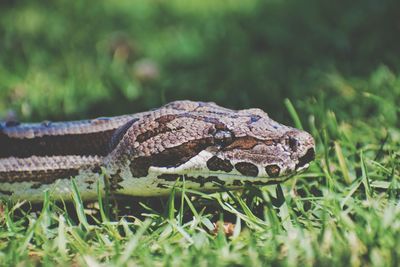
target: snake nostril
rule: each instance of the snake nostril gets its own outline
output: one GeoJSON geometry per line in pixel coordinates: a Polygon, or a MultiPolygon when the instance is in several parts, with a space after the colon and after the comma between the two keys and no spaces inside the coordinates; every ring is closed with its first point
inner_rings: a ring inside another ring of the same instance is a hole
{"type": "Polygon", "coordinates": [[[289,138],[288,143],[291,150],[295,152],[297,151],[298,144],[298,140],[296,138],[290,137],[289,138]]]}
{"type": "Polygon", "coordinates": [[[298,163],[296,165],[296,169],[303,167],[305,165],[313,160],[314,160],[315,156],[315,152],[313,148],[309,148],[305,154],[301,157],[299,159],[298,163]]]}

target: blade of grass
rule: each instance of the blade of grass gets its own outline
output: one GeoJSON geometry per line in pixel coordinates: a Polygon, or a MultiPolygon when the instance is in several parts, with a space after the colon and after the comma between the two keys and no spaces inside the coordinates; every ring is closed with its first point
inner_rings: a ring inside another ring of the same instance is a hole
{"type": "Polygon", "coordinates": [[[115,266],[126,266],[123,264],[126,264],[127,260],[131,257],[133,253],[139,244],[139,242],[142,237],[150,226],[152,222],[151,220],[147,219],[142,224],[134,235],[127,243],[123,252],[122,252],[120,256],[117,260],[115,266]]]}
{"type": "Polygon", "coordinates": [[[175,195],[176,193],[175,186],[174,186],[171,191],[168,201],[167,208],[167,218],[170,220],[174,220],[175,216],[175,195]]]}
{"type": "Polygon", "coordinates": [[[365,164],[363,151],[361,151],[360,156],[361,166],[362,176],[362,180],[365,188],[365,192],[368,199],[371,198],[373,193],[370,183],[366,166],[365,164]]]}
{"type": "Polygon", "coordinates": [[[67,257],[67,255],[68,253],[66,249],[67,240],[65,234],[66,231],[65,226],[65,219],[63,215],[59,215],[58,222],[59,223],[58,228],[57,245],[58,251],[62,256],[65,260],[67,257]]]}
{"type": "Polygon", "coordinates": [[[340,168],[343,175],[344,180],[348,185],[351,184],[352,180],[350,177],[346,162],[340,145],[339,142],[335,141],[334,144],[336,153],[339,163],[340,168]]]}
{"type": "Polygon", "coordinates": [[[184,201],[186,193],[185,192],[185,179],[183,176],[183,183],[181,188],[182,188],[181,194],[180,205],[179,217],[178,219],[179,225],[182,225],[183,223],[184,205],[185,201],[184,201]]]}
{"type": "Polygon", "coordinates": [[[294,123],[296,128],[301,129],[303,129],[303,127],[300,119],[297,112],[296,111],[292,103],[289,99],[286,98],[284,101],[284,103],[294,123]]]}
{"type": "Polygon", "coordinates": [[[87,231],[88,230],[90,229],[90,226],[87,220],[84,210],[84,205],[81,198],[75,179],[71,179],[72,189],[72,194],[73,200],[79,221],[87,231]]]}
{"type": "Polygon", "coordinates": [[[107,212],[108,208],[106,211],[103,205],[103,200],[101,191],[100,186],[100,181],[98,180],[96,184],[97,193],[98,199],[99,209],[102,222],[109,222],[109,213],[107,212]]]}
{"type": "MultiPolygon", "coordinates": [[[[104,200],[101,201],[102,202],[104,201],[104,215],[109,221],[110,219],[110,213],[111,215],[110,208],[111,208],[110,201],[110,178],[107,174],[107,172],[102,166],[101,172],[103,180],[104,186],[104,200]]],[[[100,190],[100,188],[97,189],[100,190]]],[[[99,202],[100,204],[100,200],[99,202]]]]}

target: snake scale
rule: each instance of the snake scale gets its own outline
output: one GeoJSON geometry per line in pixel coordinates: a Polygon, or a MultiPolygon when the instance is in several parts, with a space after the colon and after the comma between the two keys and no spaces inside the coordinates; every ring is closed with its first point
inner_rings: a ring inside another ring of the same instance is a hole
{"type": "Polygon", "coordinates": [[[314,158],[314,139],[307,132],[280,124],[269,118],[267,114],[259,109],[233,110],[221,107],[213,103],[185,101],[175,101],[153,110],[137,114],[80,121],[29,123],[4,122],[0,124],[0,197],[20,200],[41,201],[44,190],[50,190],[55,198],[67,199],[71,197],[71,187],[70,180],[73,176],[84,200],[97,199],[97,182],[104,186],[103,174],[107,174],[110,188],[115,194],[138,196],[156,196],[167,195],[178,181],[184,182],[186,188],[212,192],[223,189],[241,189],[245,184],[260,185],[276,184],[284,181],[295,174],[305,169],[314,158]]]}

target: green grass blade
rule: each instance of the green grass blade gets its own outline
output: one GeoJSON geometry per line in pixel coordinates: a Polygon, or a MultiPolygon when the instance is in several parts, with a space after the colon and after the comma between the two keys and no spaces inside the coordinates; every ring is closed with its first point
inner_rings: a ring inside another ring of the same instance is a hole
{"type": "Polygon", "coordinates": [[[87,230],[91,229],[90,228],[90,226],[87,220],[84,209],[84,205],[82,200],[76,183],[74,179],[71,179],[72,190],[72,194],[74,205],[75,203],[75,208],[79,221],[83,227],[87,230]]]}
{"type": "Polygon", "coordinates": [[[346,161],[343,154],[340,144],[338,142],[334,142],[335,149],[336,153],[339,163],[340,168],[343,175],[344,180],[347,184],[351,184],[352,180],[350,176],[349,171],[347,167],[346,161]]]}
{"type": "Polygon", "coordinates": [[[303,127],[300,119],[297,112],[296,111],[292,103],[289,99],[286,98],[284,101],[284,103],[294,123],[296,128],[301,129],[303,129],[303,127]]]}

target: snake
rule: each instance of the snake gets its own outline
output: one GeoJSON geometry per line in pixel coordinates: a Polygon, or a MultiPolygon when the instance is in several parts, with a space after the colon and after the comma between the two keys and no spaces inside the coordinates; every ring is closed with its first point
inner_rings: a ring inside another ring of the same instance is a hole
{"type": "Polygon", "coordinates": [[[14,121],[0,122],[0,197],[4,199],[21,200],[36,202],[42,201],[45,191],[49,191],[54,199],[72,199],[72,178],[83,200],[94,200],[98,198],[99,187],[104,191],[106,186],[114,194],[144,197],[167,196],[174,187],[182,185],[187,189],[208,192],[240,189],[248,185],[261,186],[281,183],[308,168],[315,157],[315,141],[308,132],[281,124],[271,119],[263,110],[255,108],[234,110],[222,107],[212,102],[199,102],[183,100],[172,102],[156,109],[134,114],[74,121],[60,122],[21,123],[14,121]]]}

